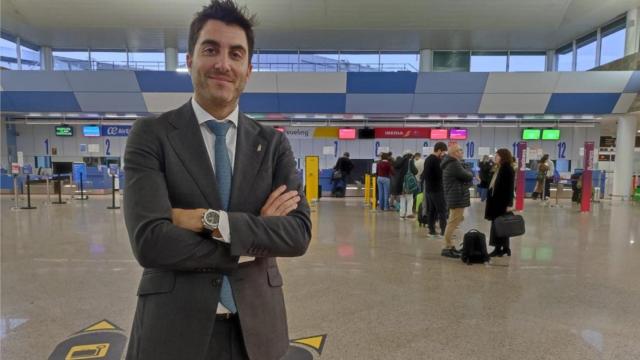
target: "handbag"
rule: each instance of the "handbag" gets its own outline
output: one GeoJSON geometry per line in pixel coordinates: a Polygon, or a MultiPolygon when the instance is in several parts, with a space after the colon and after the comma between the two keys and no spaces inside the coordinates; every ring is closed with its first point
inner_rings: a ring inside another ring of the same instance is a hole
{"type": "Polygon", "coordinates": [[[332,174],[332,180],[339,180],[343,178],[343,175],[341,171],[339,170],[334,170],[332,174]]]}
{"type": "Polygon", "coordinates": [[[498,237],[510,237],[523,235],[525,232],[525,223],[523,217],[520,215],[513,214],[513,212],[507,212],[506,214],[499,216],[494,220],[495,232],[498,237]]]}

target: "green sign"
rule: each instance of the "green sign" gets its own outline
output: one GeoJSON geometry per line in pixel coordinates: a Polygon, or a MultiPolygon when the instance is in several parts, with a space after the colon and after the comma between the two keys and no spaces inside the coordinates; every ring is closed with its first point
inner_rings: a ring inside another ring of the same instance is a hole
{"type": "Polygon", "coordinates": [[[522,133],[522,140],[539,140],[541,136],[541,130],[539,129],[524,129],[522,133]]]}
{"type": "Polygon", "coordinates": [[[542,133],[542,140],[559,140],[560,138],[560,130],[558,129],[544,129],[542,133]]]}
{"type": "Polygon", "coordinates": [[[56,126],[55,129],[56,136],[66,136],[68,137],[73,136],[73,127],[69,126],[56,126]]]}

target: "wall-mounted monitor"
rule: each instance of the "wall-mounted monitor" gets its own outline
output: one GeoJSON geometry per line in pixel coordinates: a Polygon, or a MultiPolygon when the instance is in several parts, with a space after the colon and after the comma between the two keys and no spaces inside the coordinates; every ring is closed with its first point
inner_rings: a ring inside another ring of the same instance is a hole
{"type": "Polygon", "coordinates": [[[543,129],[542,134],[542,140],[560,140],[560,130],[558,129],[543,129]]]}
{"type": "Polygon", "coordinates": [[[449,138],[452,140],[466,140],[468,137],[468,130],[466,129],[451,129],[449,132],[449,138]]]}
{"type": "Polygon", "coordinates": [[[363,129],[358,129],[358,138],[361,139],[374,139],[375,137],[375,129],[369,128],[361,128],[363,129]]]}
{"type": "Polygon", "coordinates": [[[430,134],[430,139],[435,140],[443,140],[448,139],[448,130],[446,129],[431,129],[430,134]]]}
{"type": "Polygon", "coordinates": [[[57,175],[62,174],[68,174],[72,173],[73,163],[71,162],[53,162],[52,165],[52,172],[57,175]]]}
{"type": "Polygon", "coordinates": [[[100,126],[96,125],[85,125],[87,126],[83,126],[83,136],[88,137],[100,137],[101,133],[100,126]]]}
{"type": "Polygon", "coordinates": [[[341,140],[355,140],[356,138],[356,131],[358,130],[351,128],[340,128],[339,130],[339,134],[338,138],[341,140]]]}
{"type": "Polygon", "coordinates": [[[55,132],[56,136],[66,137],[70,137],[73,136],[73,127],[66,125],[62,125],[60,126],[56,126],[55,128],[55,132]]]}
{"type": "Polygon", "coordinates": [[[522,140],[539,140],[541,136],[541,129],[523,129],[522,134],[522,140]]]}

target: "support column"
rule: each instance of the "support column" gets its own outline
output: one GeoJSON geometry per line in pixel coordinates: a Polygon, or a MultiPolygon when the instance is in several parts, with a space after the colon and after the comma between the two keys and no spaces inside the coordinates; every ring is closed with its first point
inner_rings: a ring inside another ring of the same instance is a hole
{"type": "Polygon", "coordinates": [[[429,49],[424,49],[420,51],[420,67],[419,71],[422,72],[429,72],[433,71],[433,51],[429,49]]]}
{"type": "Polygon", "coordinates": [[[635,138],[637,134],[637,127],[638,117],[635,115],[629,114],[619,118],[617,125],[615,170],[612,199],[627,200],[631,197],[631,191],[634,162],[634,156],[635,138]]]}
{"type": "Polygon", "coordinates": [[[53,67],[54,63],[53,61],[52,48],[43,46],[40,49],[40,56],[41,70],[50,71],[54,70],[53,67]]]}
{"type": "Polygon", "coordinates": [[[556,60],[555,51],[553,50],[548,50],[546,53],[546,71],[549,72],[557,71],[556,66],[556,60]]]}
{"type": "Polygon", "coordinates": [[[176,48],[166,48],[165,51],[165,70],[168,71],[176,71],[178,67],[178,53],[176,48]]]}
{"type": "Polygon", "coordinates": [[[626,21],[626,29],[625,52],[625,56],[633,54],[639,51],[640,29],[638,22],[640,19],[640,8],[635,8],[627,12],[626,21]]]}

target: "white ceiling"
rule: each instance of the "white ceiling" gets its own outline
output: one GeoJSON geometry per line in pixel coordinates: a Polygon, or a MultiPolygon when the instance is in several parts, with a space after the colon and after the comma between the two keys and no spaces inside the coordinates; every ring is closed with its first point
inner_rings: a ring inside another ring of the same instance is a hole
{"type": "MultiPolygon", "coordinates": [[[[417,50],[422,48],[441,49],[550,49],[555,48],[640,5],[640,0],[245,0],[240,2],[258,15],[259,24],[256,30],[256,47],[268,49],[329,49],[358,50],[362,49],[417,50]]],[[[128,48],[132,49],[157,48],[172,46],[186,47],[188,25],[194,13],[200,9],[206,0],[1,0],[2,29],[38,44],[56,47],[128,48]]]]}

